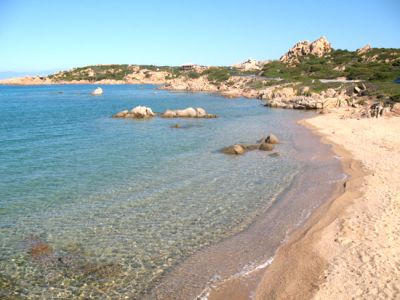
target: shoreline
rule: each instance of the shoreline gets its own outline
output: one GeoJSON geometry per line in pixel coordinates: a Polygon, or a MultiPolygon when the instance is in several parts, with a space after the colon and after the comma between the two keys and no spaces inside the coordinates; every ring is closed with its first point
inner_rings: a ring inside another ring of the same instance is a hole
{"type": "Polygon", "coordinates": [[[201,250],[178,265],[157,285],[145,299],[195,299],[209,300],[230,299],[246,299],[254,293],[265,269],[272,263],[277,250],[284,244],[291,235],[304,225],[311,213],[318,207],[330,198],[331,194],[342,186],[342,170],[339,163],[330,150],[328,145],[321,144],[319,138],[302,126],[296,124],[299,120],[293,121],[299,134],[294,142],[293,147],[301,149],[298,159],[310,162],[307,169],[295,176],[289,185],[280,192],[271,206],[264,212],[259,215],[248,228],[214,245],[201,250]],[[317,178],[324,180],[327,184],[322,190],[310,183],[317,178]],[[181,275],[190,274],[194,279],[185,277],[181,275]],[[324,174],[335,175],[334,180],[324,174]],[[326,173],[326,167],[331,171],[326,173]],[[174,295],[170,292],[180,292],[174,295]],[[199,288],[193,291],[193,287],[199,288]]]}
{"type": "Polygon", "coordinates": [[[322,256],[315,252],[314,248],[321,238],[321,231],[332,222],[353,202],[353,198],[361,196],[361,193],[357,190],[360,189],[362,177],[366,175],[366,171],[362,167],[361,162],[353,160],[352,155],[344,147],[329,140],[326,136],[321,133],[319,129],[307,122],[308,118],[298,122],[303,126],[307,128],[314,134],[320,137],[321,143],[330,145],[333,152],[341,158],[341,164],[344,171],[347,175],[346,186],[344,190],[337,189],[328,201],[317,209],[313,213],[303,226],[291,235],[287,244],[283,245],[277,252],[274,261],[265,272],[257,290],[255,299],[259,300],[264,299],[311,299],[314,292],[318,285],[322,283],[321,278],[322,273],[327,267],[327,263],[322,256]]]}
{"type": "MultiPolygon", "coordinates": [[[[385,155],[374,148],[370,138],[379,139],[382,143],[383,137],[376,134],[385,133],[385,126],[392,126],[387,128],[386,133],[394,136],[394,125],[400,123],[398,118],[382,118],[378,120],[340,120],[340,110],[334,113],[303,120],[302,124],[320,137],[322,142],[332,145],[332,150],[342,157],[343,168],[350,177],[346,182],[344,194],[334,195],[330,201],[315,211],[304,227],[291,236],[289,243],[279,249],[273,263],[266,271],[257,289],[255,300],[272,299],[345,299],[355,298],[364,299],[368,296],[377,297],[382,294],[386,298],[394,298],[399,295],[396,283],[400,277],[396,264],[400,251],[396,243],[398,236],[393,228],[398,228],[396,212],[399,189],[398,184],[391,185],[383,180],[385,176],[381,174],[385,167],[376,170],[370,167],[375,164],[374,155],[385,155]],[[362,142],[364,138],[371,145],[373,149],[366,149],[362,142]],[[380,255],[381,248],[388,248],[387,257],[380,255]],[[384,184],[378,188],[370,185],[377,180],[384,184]],[[376,242],[382,232],[390,235],[376,242]],[[354,140],[351,146],[340,143],[342,138],[344,142],[354,140]],[[359,136],[351,136],[358,129],[359,136]],[[376,227],[376,222],[382,222],[381,227],[376,227]],[[375,198],[373,193],[375,189],[379,196],[375,198]],[[376,265],[375,260],[381,261],[381,265],[376,265]],[[374,132],[368,134],[368,127],[374,132]],[[383,201],[391,207],[386,208],[383,201]],[[390,217],[382,217],[385,213],[390,217]],[[386,228],[393,230],[388,233],[386,228]],[[386,190],[392,190],[392,194],[386,190]]],[[[391,141],[394,145],[384,139],[383,144],[388,148],[381,151],[396,150],[399,140],[391,141]]]]}

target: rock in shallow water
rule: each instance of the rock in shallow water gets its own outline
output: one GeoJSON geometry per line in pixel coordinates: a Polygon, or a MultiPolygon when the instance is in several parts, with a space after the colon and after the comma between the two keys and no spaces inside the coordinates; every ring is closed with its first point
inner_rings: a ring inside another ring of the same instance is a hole
{"type": "Polygon", "coordinates": [[[130,111],[126,110],[124,110],[112,116],[114,118],[130,118],[141,119],[150,118],[155,116],[155,114],[150,107],[141,106],[137,106],[130,111]]]}
{"type": "MultiPolygon", "coordinates": [[[[265,151],[272,151],[274,148],[274,144],[280,143],[279,142],[279,140],[275,135],[271,134],[266,137],[265,139],[264,137],[259,140],[256,144],[245,145],[237,144],[221,149],[221,152],[225,154],[234,154],[236,155],[243,154],[248,151],[256,150],[265,151]]],[[[274,154],[279,155],[278,153],[274,153],[274,154]]]]}
{"type": "Polygon", "coordinates": [[[238,144],[235,144],[235,145],[223,148],[221,151],[225,154],[234,155],[240,155],[245,153],[246,152],[246,148],[242,145],[238,144]]]}
{"type": "Polygon", "coordinates": [[[93,96],[102,95],[103,93],[103,92],[102,88],[99,87],[97,88],[91,93],[93,96]]]}
{"type": "Polygon", "coordinates": [[[274,147],[272,144],[266,143],[262,143],[261,145],[260,143],[259,150],[264,151],[271,151],[275,148],[274,147]]]}
{"type": "Polygon", "coordinates": [[[180,110],[169,110],[171,109],[166,110],[162,115],[161,113],[161,117],[166,118],[216,118],[216,115],[210,114],[209,114],[202,108],[197,108],[195,109],[191,107],[188,108],[180,110]]]}

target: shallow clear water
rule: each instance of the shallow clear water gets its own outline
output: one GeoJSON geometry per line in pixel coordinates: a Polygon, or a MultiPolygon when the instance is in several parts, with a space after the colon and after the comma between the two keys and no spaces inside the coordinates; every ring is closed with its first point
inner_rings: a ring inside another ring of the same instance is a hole
{"type": "Polygon", "coordinates": [[[305,167],[307,162],[297,159],[297,149],[293,145],[295,122],[303,112],[267,109],[258,101],[241,99],[229,100],[210,94],[174,93],[156,90],[155,86],[141,85],[104,86],[104,95],[96,97],[90,95],[93,85],[59,86],[18,87],[0,86],[0,296],[7,296],[13,293],[31,298],[138,298],[154,286],[167,271],[197,250],[238,232],[250,224],[259,213],[269,207],[279,192],[289,185],[293,177],[305,167]],[[114,113],[137,105],[150,106],[155,112],[161,112],[168,108],[203,107],[210,113],[219,115],[217,119],[181,120],[177,119],[123,120],[109,118],[114,113]],[[254,151],[240,157],[225,156],[217,151],[221,148],[238,142],[251,143],[272,131],[283,141],[276,149],[281,155],[276,159],[264,152],[254,151]],[[170,128],[177,123],[188,126],[181,129],[170,128]]]}

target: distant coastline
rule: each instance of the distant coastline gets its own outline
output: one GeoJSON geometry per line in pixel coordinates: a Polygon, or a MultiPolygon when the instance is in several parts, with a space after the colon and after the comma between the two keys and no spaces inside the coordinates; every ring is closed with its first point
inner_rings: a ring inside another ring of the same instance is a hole
{"type": "Polygon", "coordinates": [[[62,71],[46,76],[23,77],[0,80],[1,85],[35,85],[68,84],[112,85],[121,84],[157,84],[163,89],[182,91],[201,92],[214,92],[229,98],[243,97],[263,100],[267,106],[283,108],[306,109],[327,109],[340,106],[361,106],[378,101],[383,101],[388,104],[400,101],[400,85],[395,81],[400,71],[400,49],[373,48],[367,45],[355,51],[334,49],[324,36],[312,42],[302,41],[296,44],[277,61],[258,61],[250,59],[238,64],[228,67],[204,66],[193,64],[179,66],[127,65],[97,65],[77,68],[67,71],[62,71]]]}

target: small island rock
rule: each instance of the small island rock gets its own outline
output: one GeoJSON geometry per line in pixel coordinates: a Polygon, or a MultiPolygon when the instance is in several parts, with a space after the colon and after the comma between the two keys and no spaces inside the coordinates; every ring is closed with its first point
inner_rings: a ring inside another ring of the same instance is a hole
{"type": "Polygon", "coordinates": [[[96,88],[91,94],[94,96],[101,95],[103,94],[103,91],[101,87],[96,88]]]}
{"type": "Polygon", "coordinates": [[[113,114],[113,118],[135,118],[137,119],[150,118],[155,116],[155,114],[152,110],[151,108],[143,106],[137,106],[130,111],[126,110],[121,111],[114,115],[113,114]]]}

